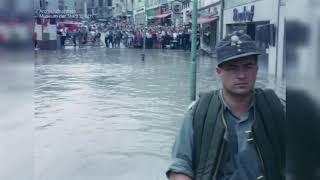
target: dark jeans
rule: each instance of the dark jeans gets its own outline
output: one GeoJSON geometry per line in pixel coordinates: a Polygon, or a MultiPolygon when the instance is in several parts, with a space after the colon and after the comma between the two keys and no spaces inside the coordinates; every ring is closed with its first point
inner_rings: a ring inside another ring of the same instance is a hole
{"type": "Polygon", "coordinates": [[[61,45],[64,46],[65,46],[65,42],[66,36],[61,36],[61,45]]]}

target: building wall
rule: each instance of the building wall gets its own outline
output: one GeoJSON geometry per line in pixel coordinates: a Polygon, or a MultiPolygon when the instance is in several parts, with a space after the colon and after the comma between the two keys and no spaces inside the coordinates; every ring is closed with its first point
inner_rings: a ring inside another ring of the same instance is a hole
{"type": "Polygon", "coordinates": [[[198,1],[201,3],[198,4],[198,8],[204,7],[215,3],[217,3],[221,0],[202,0],[198,1]]]}
{"type": "Polygon", "coordinates": [[[128,9],[128,3],[130,3],[129,0],[113,0],[113,6],[112,4],[113,10],[113,15],[115,16],[124,15],[128,9]]]}
{"type": "Polygon", "coordinates": [[[76,9],[75,5],[75,1],[77,0],[64,0],[65,2],[64,3],[67,8],[67,10],[75,10],[76,9]]]}
{"type": "Polygon", "coordinates": [[[146,5],[148,10],[149,9],[156,8],[160,6],[160,1],[158,0],[146,0],[146,5]]]}
{"type": "Polygon", "coordinates": [[[250,3],[257,1],[262,1],[260,0],[225,0],[225,7],[226,9],[239,6],[242,5],[250,3]]]}
{"type": "MultiPolygon", "coordinates": [[[[33,9],[35,10],[40,9],[40,0],[33,0],[33,9]]],[[[0,9],[1,11],[1,7],[5,7],[1,4],[1,2],[3,3],[3,2],[2,0],[0,3],[0,9]]]]}
{"type": "Polygon", "coordinates": [[[145,13],[144,15],[145,9],[144,11],[145,5],[145,0],[134,0],[133,3],[133,21],[135,25],[142,24],[145,22],[145,13]]]}
{"type": "Polygon", "coordinates": [[[284,79],[285,81],[285,68],[286,64],[284,54],[285,56],[285,49],[284,44],[286,43],[285,40],[285,4],[284,4],[280,6],[279,17],[279,26],[278,30],[279,34],[279,37],[277,41],[278,46],[277,50],[278,49],[277,59],[278,59],[277,63],[277,67],[276,71],[278,75],[277,76],[277,80],[280,81],[284,79]]]}
{"type": "Polygon", "coordinates": [[[133,9],[136,10],[145,6],[145,0],[134,0],[133,5],[133,9]]]}
{"type": "Polygon", "coordinates": [[[75,2],[75,8],[77,12],[77,13],[84,14],[84,2],[87,1],[87,11],[88,15],[94,15],[98,18],[104,18],[108,17],[112,15],[112,8],[111,6],[109,7],[108,5],[112,5],[112,1],[110,0],[104,0],[100,2],[100,0],[71,0],[75,2]]]}
{"type": "Polygon", "coordinates": [[[46,0],[48,3],[47,10],[58,10],[59,3],[58,0],[46,0]]]}

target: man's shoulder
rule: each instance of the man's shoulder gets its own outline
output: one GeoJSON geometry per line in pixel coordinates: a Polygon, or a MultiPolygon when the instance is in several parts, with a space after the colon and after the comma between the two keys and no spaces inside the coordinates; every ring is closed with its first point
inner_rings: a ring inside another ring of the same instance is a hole
{"type": "Polygon", "coordinates": [[[192,101],[188,106],[188,111],[196,111],[194,110],[198,107],[198,103],[199,105],[200,101],[202,102],[206,101],[210,101],[212,96],[215,95],[219,95],[220,91],[220,89],[216,89],[218,90],[212,90],[208,91],[200,92],[196,100],[192,101]]]}
{"type": "Polygon", "coordinates": [[[200,100],[197,100],[193,101],[189,104],[187,109],[189,110],[187,111],[190,111],[194,109],[195,109],[196,106],[199,101],[200,100]]]}
{"type": "Polygon", "coordinates": [[[273,89],[267,88],[255,88],[255,95],[258,96],[262,96],[262,94],[265,98],[270,99],[278,100],[280,101],[281,99],[276,93],[273,89]]]}
{"type": "Polygon", "coordinates": [[[221,90],[222,89],[214,89],[216,90],[204,91],[199,93],[199,99],[202,98],[207,98],[207,96],[218,95],[221,90]]]}
{"type": "MultiPolygon", "coordinates": [[[[259,100],[268,101],[268,104],[272,106],[272,108],[280,108],[284,110],[285,110],[286,102],[285,100],[279,97],[273,89],[266,88],[264,89],[260,88],[256,88],[255,90],[256,98],[257,99],[259,100]]],[[[257,102],[257,100],[256,100],[256,104],[257,102]]],[[[262,103],[264,103],[263,101],[262,103]]]]}

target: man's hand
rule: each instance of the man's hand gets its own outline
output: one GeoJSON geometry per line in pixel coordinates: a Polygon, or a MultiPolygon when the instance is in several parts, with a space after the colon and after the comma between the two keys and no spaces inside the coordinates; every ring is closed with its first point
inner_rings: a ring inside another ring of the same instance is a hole
{"type": "Polygon", "coordinates": [[[174,172],[170,173],[169,179],[172,180],[193,180],[188,176],[183,174],[173,173],[174,172]]]}

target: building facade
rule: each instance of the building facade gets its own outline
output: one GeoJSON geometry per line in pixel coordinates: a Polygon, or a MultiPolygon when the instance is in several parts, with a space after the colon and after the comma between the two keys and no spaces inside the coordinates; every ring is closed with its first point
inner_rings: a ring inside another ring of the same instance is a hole
{"type": "Polygon", "coordinates": [[[52,11],[55,10],[75,10],[76,8],[76,0],[33,0],[33,9],[37,9],[48,10],[52,11]]]}
{"type": "Polygon", "coordinates": [[[85,17],[87,18],[102,19],[108,18],[112,16],[112,0],[76,0],[75,3],[75,8],[77,12],[77,13],[81,14],[85,17]]]}
{"type": "Polygon", "coordinates": [[[113,16],[116,17],[120,16],[125,17],[131,17],[133,13],[132,10],[133,12],[133,2],[134,4],[133,0],[113,0],[113,7],[112,5],[113,11],[113,16]]]}
{"type": "Polygon", "coordinates": [[[64,0],[64,9],[67,10],[75,10],[76,8],[76,0],[64,0]]]}

